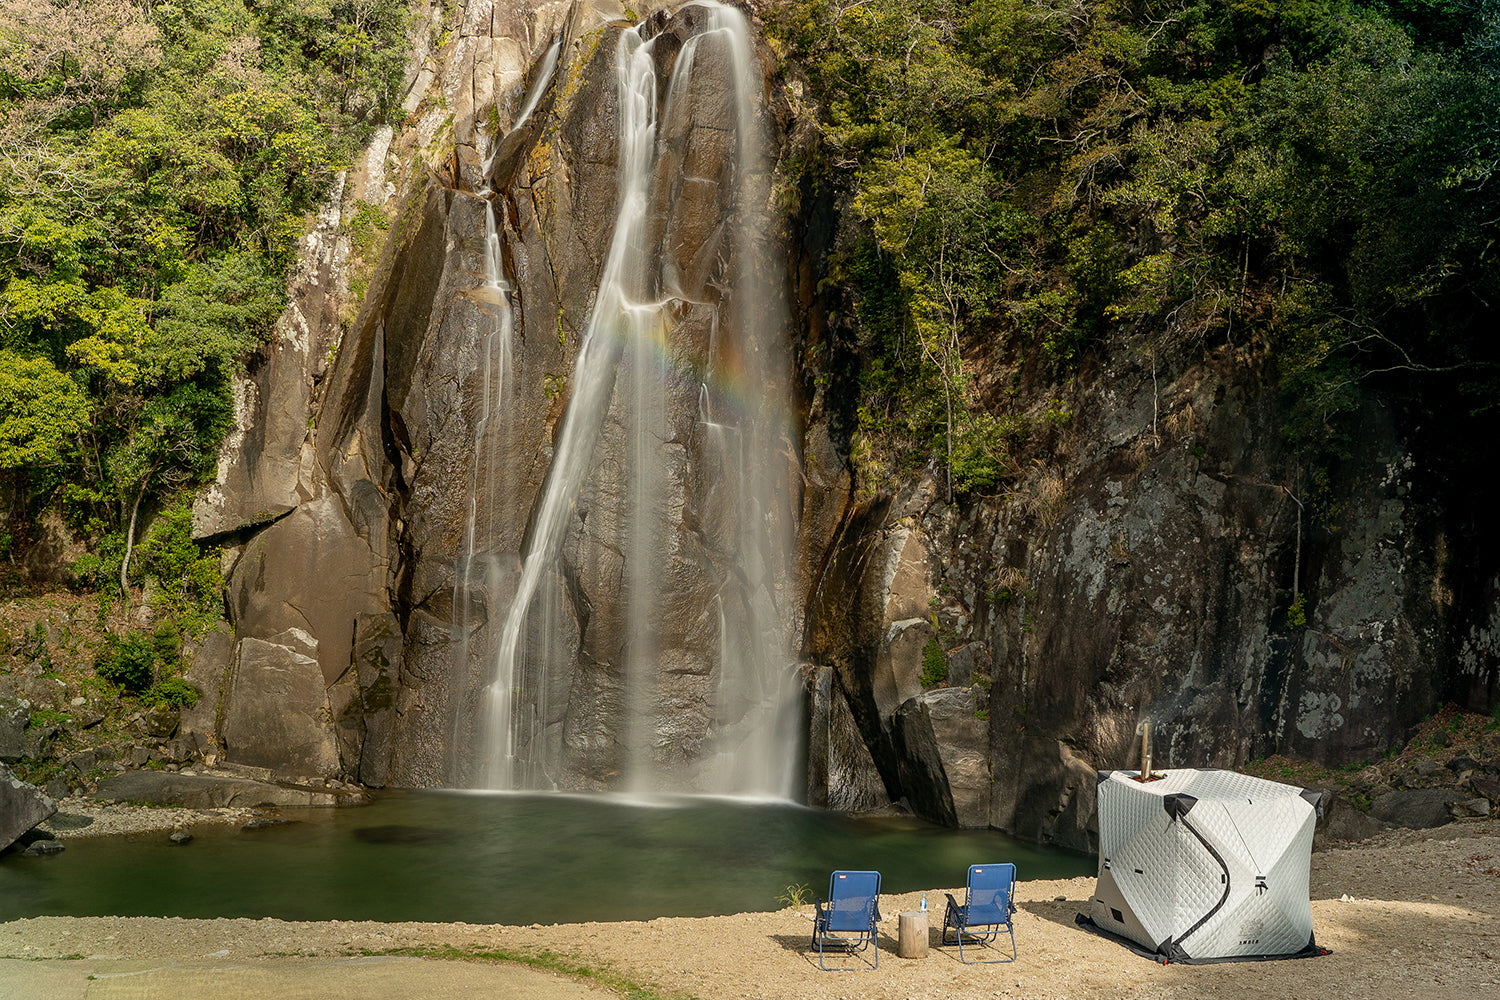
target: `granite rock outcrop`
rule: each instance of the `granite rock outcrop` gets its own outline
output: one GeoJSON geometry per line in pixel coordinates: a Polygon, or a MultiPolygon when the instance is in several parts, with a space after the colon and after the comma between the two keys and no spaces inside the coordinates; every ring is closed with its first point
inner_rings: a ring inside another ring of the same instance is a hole
{"type": "MultiPolygon", "coordinates": [[[[795,529],[782,596],[807,698],[806,800],[834,809],[904,806],[925,818],[1089,849],[1097,770],[1133,765],[1139,723],[1153,723],[1158,766],[1236,767],[1277,752],[1335,765],[1379,756],[1445,701],[1490,711],[1500,696],[1500,583],[1493,534],[1476,515],[1481,476],[1458,468],[1419,417],[1370,399],[1356,440],[1318,483],[1303,477],[1284,436],[1272,362],[1254,345],[1175,345],[1119,329],[1063,384],[1024,377],[1007,357],[973,357],[980,385],[1020,385],[1008,404],[1036,427],[1027,464],[998,495],[950,495],[939,464],[887,490],[860,481],[850,449],[861,357],[842,291],[826,281],[844,210],[836,193],[821,192],[769,236],[782,261],[797,372],[786,449],[797,470],[785,522],[795,529]]],[[[596,295],[616,202],[614,40],[639,12],[668,63],[697,25],[695,8],[628,10],[610,0],[536,5],[470,0],[455,6],[444,47],[430,50],[421,31],[402,131],[383,135],[347,180],[314,238],[277,345],[240,390],[244,413],[197,519],[199,538],[227,545],[234,638],[193,667],[219,697],[181,723],[245,763],[387,785],[463,784],[477,740],[470,722],[483,673],[471,654],[501,612],[459,577],[465,550],[522,552],[573,389],[569,377],[596,295]],[[510,487],[477,518],[470,501],[490,473],[473,462],[483,434],[483,342],[504,309],[516,327],[516,395],[500,452],[510,487]],[[347,250],[337,224],[363,202],[387,207],[396,221],[357,314],[347,292],[347,250]],[[270,662],[296,673],[297,740],[254,735],[275,704],[270,662]],[[486,287],[485,232],[494,219],[508,297],[486,287]]],[[[618,513],[624,429],[616,415],[601,429],[597,476],[578,496],[561,569],[542,584],[555,615],[542,624],[573,668],[534,693],[536,739],[568,762],[549,778],[566,787],[607,787],[619,764],[623,619],[618,513]]],[[[681,120],[667,123],[674,162],[656,185],[649,243],[679,298],[669,361],[692,370],[711,334],[735,250],[722,225],[726,95],[704,85],[681,120]]],[[[697,385],[686,381],[665,402],[672,594],[698,594],[721,568],[705,539],[713,485],[691,452],[697,385]]],[[[662,761],[688,770],[707,729],[705,660],[713,623],[670,616],[653,707],[662,761]]],[[[765,88],[755,111],[767,134],[782,139],[800,128],[764,49],[765,88]]],[[[517,565],[485,567],[513,580],[517,565]]]]}

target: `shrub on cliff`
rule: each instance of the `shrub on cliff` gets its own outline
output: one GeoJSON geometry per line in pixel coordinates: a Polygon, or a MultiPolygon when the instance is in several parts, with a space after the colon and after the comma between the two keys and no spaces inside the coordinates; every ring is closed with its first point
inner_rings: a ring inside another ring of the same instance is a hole
{"type": "Polygon", "coordinates": [[[95,670],[101,678],[117,686],[127,693],[138,694],[148,689],[153,682],[153,668],[156,658],[156,648],[150,637],[140,633],[132,632],[122,636],[110,634],[95,660],[95,670]]]}

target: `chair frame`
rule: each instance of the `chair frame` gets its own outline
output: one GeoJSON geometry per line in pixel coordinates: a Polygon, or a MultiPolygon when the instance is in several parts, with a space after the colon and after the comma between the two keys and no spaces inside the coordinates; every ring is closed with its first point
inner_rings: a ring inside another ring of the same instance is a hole
{"type": "Polygon", "coordinates": [[[947,905],[940,944],[944,946],[958,945],[960,960],[963,964],[1014,962],[1017,956],[1013,925],[1016,870],[1013,863],[971,865],[968,871],[965,904],[960,906],[951,893],[946,893],[947,905]],[[1008,884],[1005,889],[1004,920],[970,921],[970,907],[974,900],[973,884],[976,871],[982,875],[986,869],[1008,870],[1008,884]],[[963,953],[964,937],[969,936],[972,942],[988,947],[995,941],[1002,930],[1009,934],[1013,954],[1008,958],[967,960],[963,953]],[[955,934],[956,942],[948,941],[950,927],[955,934]],[[984,928],[984,930],[974,930],[970,928],[984,928]]]}
{"type": "Polygon", "coordinates": [[[878,969],[879,951],[876,926],[880,918],[879,909],[880,873],[873,871],[835,871],[831,874],[827,900],[815,902],[815,918],[811,947],[818,949],[820,970],[829,971],[859,971],[861,966],[830,967],[825,964],[825,951],[840,951],[857,954],[874,944],[874,963],[869,968],[878,969]],[[849,914],[833,909],[835,900],[856,898],[866,894],[862,892],[839,891],[841,879],[848,885],[850,876],[861,876],[861,884],[873,876],[873,892],[869,894],[861,915],[851,920],[849,914]]]}

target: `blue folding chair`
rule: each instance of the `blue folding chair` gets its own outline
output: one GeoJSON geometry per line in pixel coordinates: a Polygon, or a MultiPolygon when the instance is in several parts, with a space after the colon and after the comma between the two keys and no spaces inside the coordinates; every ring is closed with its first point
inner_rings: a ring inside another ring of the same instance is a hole
{"type": "Polygon", "coordinates": [[[965,904],[960,907],[952,894],[948,894],[941,945],[951,945],[948,939],[950,928],[955,934],[961,961],[970,964],[963,954],[964,936],[986,945],[996,940],[1002,929],[1009,934],[1012,947],[1011,959],[974,960],[981,962],[1016,961],[1016,951],[1012,921],[1014,910],[1013,890],[1016,872],[1014,863],[972,865],[969,869],[965,904]]]}
{"type": "MultiPolygon", "coordinates": [[[[817,901],[812,944],[819,951],[819,966],[826,971],[850,971],[859,967],[827,967],[824,959],[825,951],[860,953],[876,941],[876,923],[880,918],[878,909],[880,874],[874,871],[834,871],[831,876],[827,902],[817,901]]],[[[878,968],[878,944],[874,953],[874,968],[878,968]]]]}

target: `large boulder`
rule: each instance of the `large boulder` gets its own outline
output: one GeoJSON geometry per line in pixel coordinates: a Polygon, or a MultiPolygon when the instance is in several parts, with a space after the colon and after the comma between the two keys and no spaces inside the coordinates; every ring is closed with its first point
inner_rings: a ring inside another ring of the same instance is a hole
{"type": "Polygon", "coordinates": [[[943,688],[923,693],[914,702],[923,727],[930,735],[942,767],[942,774],[950,795],[956,824],[967,828],[988,826],[991,785],[988,757],[989,726],[980,691],[973,688],[943,688]]]}
{"type": "Polygon", "coordinates": [[[350,668],[329,690],[345,773],[357,776],[362,783],[374,787],[382,787],[387,783],[395,710],[395,699],[402,660],[403,645],[400,624],[394,614],[357,615],[354,630],[353,662],[350,668]]]}
{"type": "Polygon", "coordinates": [[[201,695],[195,703],[182,709],[179,736],[205,747],[215,746],[218,738],[218,714],[224,703],[227,683],[235,657],[236,645],[233,636],[221,631],[210,631],[199,640],[189,656],[189,666],[185,679],[201,695]]]}
{"type": "Polygon", "coordinates": [[[1345,841],[1359,841],[1367,839],[1384,830],[1389,829],[1391,824],[1357,808],[1342,796],[1332,795],[1327,800],[1327,806],[1318,824],[1316,834],[1320,846],[1330,840],[1345,841]]]}
{"type": "Polygon", "coordinates": [[[874,699],[882,717],[889,720],[903,704],[920,693],[923,653],[927,643],[935,637],[930,622],[924,618],[912,618],[893,622],[887,630],[885,638],[877,656],[872,683],[874,699]]]}
{"type": "Polygon", "coordinates": [[[375,488],[364,482],[351,491],[348,506],[331,493],[303,504],[248,542],[233,572],[229,589],[230,605],[239,635],[274,641],[290,628],[310,632],[317,640],[317,656],[326,682],[332,683],[350,663],[354,618],[357,613],[380,606],[385,594],[386,572],[384,526],[377,523],[384,515],[384,505],[375,488]]]}
{"type": "Polygon", "coordinates": [[[268,768],[279,776],[309,776],[332,777],[340,770],[329,699],[317,659],[291,646],[249,637],[241,641],[226,700],[223,737],[228,761],[268,768]]]}
{"type": "Polygon", "coordinates": [[[27,730],[30,716],[29,710],[20,704],[7,711],[0,711],[0,761],[15,762],[27,756],[28,752],[27,730]]]}
{"type": "Polygon", "coordinates": [[[808,748],[808,805],[857,813],[884,808],[891,804],[880,774],[854,720],[848,701],[837,683],[834,668],[823,666],[810,670],[811,708],[808,748]]]}
{"type": "Polygon", "coordinates": [[[1396,790],[1380,796],[1371,803],[1370,815],[1383,822],[1410,828],[1423,829],[1444,825],[1454,819],[1453,806],[1466,802],[1469,796],[1450,788],[1420,788],[1396,790]]]}
{"type": "Polygon", "coordinates": [[[56,802],[36,787],[16,777],[4,764],[0,764],[0,851],[8,847],[28,831],[54,814],[57,810],[56,802]]]}
{"type": "Polygon", "coordinates": [[[307,784],[262,781],[233,775],[138,770],[128,771],[106,779],[99,784],[95,797],[107,801],[145,802],[158,805],[202,809],[235,807],[260,808],[362,805],[368,803],[369,797],[356,788],[325,783],[307,784]]]}

